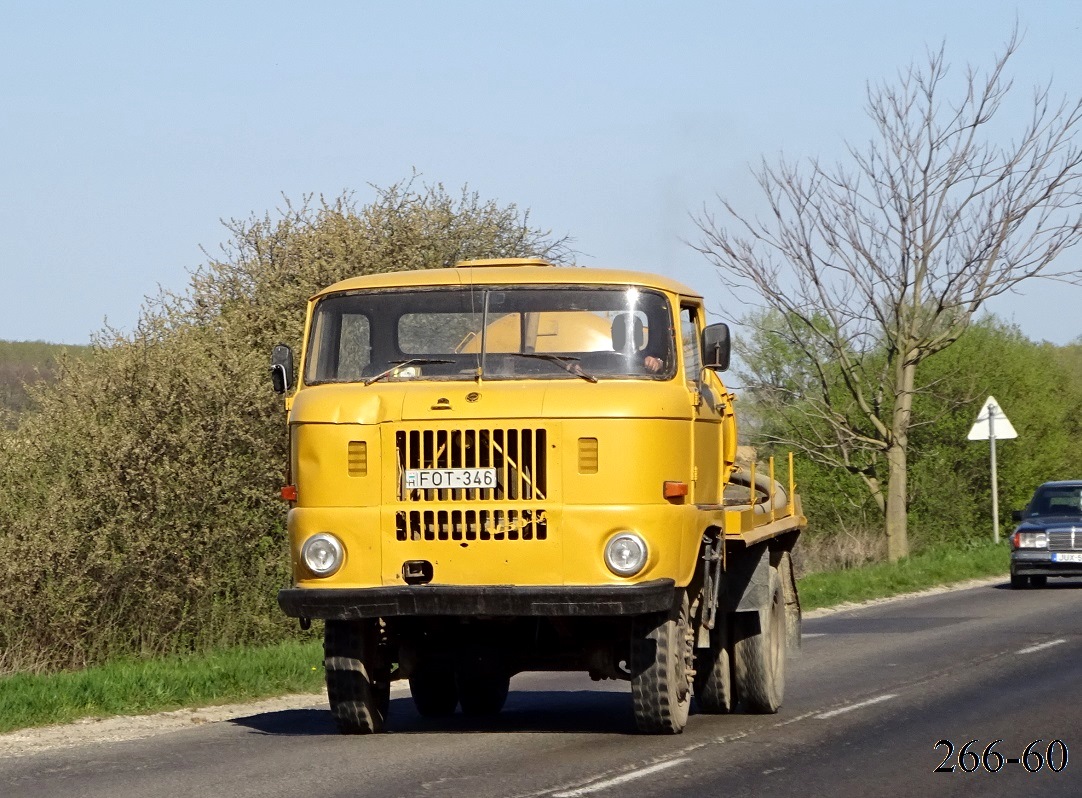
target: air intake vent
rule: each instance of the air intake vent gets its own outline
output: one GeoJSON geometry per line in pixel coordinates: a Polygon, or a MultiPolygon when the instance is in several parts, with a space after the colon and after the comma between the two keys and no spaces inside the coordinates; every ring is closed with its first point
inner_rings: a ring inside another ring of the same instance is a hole
{"type": "Polygon", "coordinates": [[[350,476],[359,477],[367,476],[368,472],[368,467],[367,444],[363,441],[350,441],[348,445],[348,456],[347,469],[350,476]]]}
{"type": "Polygon", "coordinates": [[[598,440],[595,438],[578,438],[578,472],[581,474],[596,474],[598,471],[599,460],[598,449],[598,440]]]}

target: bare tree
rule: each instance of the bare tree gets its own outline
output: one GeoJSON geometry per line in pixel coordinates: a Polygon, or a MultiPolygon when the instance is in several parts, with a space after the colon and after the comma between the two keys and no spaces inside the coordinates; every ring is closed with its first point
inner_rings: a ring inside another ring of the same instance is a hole
{"type": "MultiPolygon", "coordinates": [[[[1049,85],[1035,90],[1012,137],[1003,139],[1003,128],[1018,115],[1004,106],[1013,86],[1005,71],[1020,42],[1016,30],[987,73],[969,67],[953,98],[942,47],[900,74],[896,83],[868,86],[866,109],[876,133],[866,147],[846,146],[852,164],[827,167],[813,159],[802,167],[781,159],[775,166],[764,162],[755,174],[772,212],[765,220],[742,214],[725,198],[719,198],[729,230],[707,208],[695,219],[703,235],[697,247],[717,268],[724,283],[761,311],[749,318],[768,321],[802,356],[799,403],[808,420],[805,434],[791,428],[790,443],[820,459],[861,475],[885,516],[889,557],[894,560],[907,555],[907,449],[918,363],[956,341],[983,303],[1036,276],[1078,283],[1079,271],[1053,266],[1055,259],[1082,238],[1082,152],[1076,140],[1082,117],[1082,99],[1053,101],[1049,85]]],[[[768,391],[760,395],[781,404],[796,401],[787,391],[768,391]]]]}

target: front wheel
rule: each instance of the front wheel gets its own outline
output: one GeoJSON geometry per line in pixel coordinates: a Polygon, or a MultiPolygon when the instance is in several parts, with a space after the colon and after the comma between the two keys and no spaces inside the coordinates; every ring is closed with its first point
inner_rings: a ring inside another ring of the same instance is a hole
{"type": "Polygon", "coordinates": [[[683,731],[689,715],[692,691],[693,664],[692,635],[687,594],[681,591],[681,602],[668,613],[657,613],[636,617],[633,622],[630,658],[633,705],[636,724],[640,732],[655,734],[677,734],[683,731]]]}
{"type": "Polygon", "coordinates": [[[1043,588],[1047,586],[1047,575],[1035,575],[1030,577],[1029,577],[1031,586],[1035,588],[1043,588]]]}
{"type": "Polygon", "coordinates": [[[1010,575],[1010,585],[1012,589],[1022,589],[1027,587],[1030,578],[1026,576],[1017,574],[1012,571],[1010,575]]]}
{"type": "Polygon", "coordinates": [[[390,663],[379,620],[351,621],[329,621],[325,622],[324,641],[326,681],[331,712],[339,731],[345,734],[365,734],[382,732],[389,706],[390,678],[390,663]]]}

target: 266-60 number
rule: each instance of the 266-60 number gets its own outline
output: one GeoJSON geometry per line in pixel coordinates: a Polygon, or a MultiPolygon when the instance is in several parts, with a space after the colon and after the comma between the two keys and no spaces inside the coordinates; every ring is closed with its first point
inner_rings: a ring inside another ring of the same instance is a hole
{"type": "Polygon", "coordinates": [[[956,767],[967,773],[974,772],[983,766],[986,771],[994,773],[999,772],[1004,766],[1019,765],[1031,773],[1038,773],[1046,764],[1050,771],[1058,773],[1067,767],[1069,755],[1067,746],[1062,740],[1054,739],[1041,749],[1042,739],[1035,740],[1028,744],[1021,757],[1006,757],[994,748],[1003,741],[998,739],[989,744],[981,751],[978,740],[971,740],[958,749],[957,765],[954,764],[955,746],[951,741],[943,739],[934,744],[935,751],[945,746],[948,752],[934,772],[955,772],[956,767]]]}

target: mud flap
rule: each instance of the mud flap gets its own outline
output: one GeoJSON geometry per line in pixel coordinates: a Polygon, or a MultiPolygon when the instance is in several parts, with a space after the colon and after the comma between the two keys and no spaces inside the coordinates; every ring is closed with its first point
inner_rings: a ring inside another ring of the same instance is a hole
{"type": "Polygon", "coordinates": [[[802,615],[791,556],[788,551],[777,552],[772,555],[766,542],[748,548],[744,551],[729,557],[730,570],[725,574],[725,599],[730,612],[746,612],[766,610],[770,604],[770,572],[772,559],[777,568],[781,583],[785,605],[786,629],[786,650],[790,656],[796,657],[800,655],[802,615]]]}
{"type": "Polygon", "coordinates": [[[731,612],[741,612],[765,610],[769,608],[770,600],[770,559],[767,544],[764,542],[747,548],[742,552],[730,554],[726,561],[730,567],[725,576],[725,596],[727,608],[731,612]]]}
{"type": "Polygon", "coordinates": [[[802,635],[802,613],[796,583],[795,571],[793,567],[791,553],[785,550],[781,555],[778,565],[785,603],[786,625],[786,648],[789,656],[795,658],[800,656],[802,635]]]}

